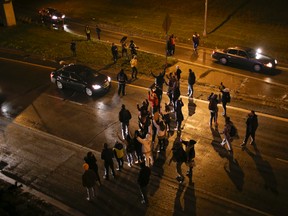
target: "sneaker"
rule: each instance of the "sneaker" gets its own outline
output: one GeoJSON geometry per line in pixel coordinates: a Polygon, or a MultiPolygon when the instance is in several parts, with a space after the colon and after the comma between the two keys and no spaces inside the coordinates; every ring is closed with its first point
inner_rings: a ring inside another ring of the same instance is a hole
{"type": "Polygon", "coordinates": [[[88,197],[85,199],[88,201],[90,201],[90,198],[88,197]]]}
{"type": "Polygon", "coordinates": [[[141,203],[144,204],[146,203],[145,200],[141,200],[141,203]]]}
{"type": "Polygon", "coordinates": [[[135,164],[138,164],[139,163],[137,159],[135,162],[135,164]]]}
{"type": "Polygon", "coordinates": [[[131,163],[128,163],[128,166],[131,167],[131,163]]]}
{"type": "Polygon", "coordinates": [[[162,151],[159,149],[156,151],[159,153],[162,151]]]}
{"type": "Polygon", "coordinates": [[[246,143],[244,142],[240,145],[243,147],[247,146],[246,145],[246,143]]]}
{"type": "Polygon", "coordinates": [[[120,171],[120,168],[116,168],[117,171],[120,171]]]}

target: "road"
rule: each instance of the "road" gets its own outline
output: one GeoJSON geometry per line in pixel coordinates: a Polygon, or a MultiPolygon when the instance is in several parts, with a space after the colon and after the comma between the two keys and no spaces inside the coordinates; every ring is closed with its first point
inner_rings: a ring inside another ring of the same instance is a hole
{"type": "MultiPolygon", "coordinates": [[[[238,130],[240,138],[232,142],[234,153],[232,157],[220,144],[224,118],[220,117],[219,124],[219,131],[214,128],[210,128],[208,124],[209,115],[206,101],[196,99],[191,102],[183,95],[185,106],[183,111],[185,118],[182,139],[197,139],[196,150],[196,166],[193,170],[193,176],[191,180],[187,178],[183,185],[179,185],[175,179],[176,173],[174,163],[168,164],[171,154],[171,146],[176,137],[175,133],[171,133],[170,143],[164,155],[154,154],[156,160],[152,177],[149,196],[150,205],[147,209],[141,206],[135,181],[138,170],[137,165],[130,170],[125,169],[115,181],[105,182],[97,202],[90,205],[84,200],[85,192],[81,185],[81,169],[82,159],[88,150],[93,150],[98,158],[98,165],[102,165],[99,155],[103,143],[107,142],[110,146],[115,142],[115,138],[120,131],[120,126],[118,120],[118,112],[123,102],[132,113],[133,119],[131,123],[132,130],[137,129],[137,117],[136,103],[140,103],[146,97],[147,89],[152,80],[141,80],[141,85],[132,82],[127,88],[127,96],[119,98],[116,92],[117,86],[114,82],[111,89],[104,97],[88,97],[83,94],[67,90],[63,91],[58,90],[54,85],[48,84],[51,67],[23,63],[4,59],[0,59],[1,68],[14,73],[13,77],[1,71],[1,86],[5,100],[1,106],[9,104],[14,108],[8,117],[12,117],[12,122],[1,121],[1,160],[8,164],[2,171],[7,175],[20,180],[30,187],[34,188],[87,215],[103,214],[108,215],[129,215],[136,213],[142,215],[256,215],[282,215],[288,212],[286,198],[288,194],[287,180],[288,148],[286,144],[288,124],[287,119],[265,114],[258,113],[259,123],[256,139],[257,147],[249,146],[244,151],[239,147],[245,130],[245,120],[248,110],[228,106],[228,113],[238,130]],[[22,78],[14,80],[14,76],[22,78]]],[[[165,95],[163,102],[168,101],[165,95]]]]}

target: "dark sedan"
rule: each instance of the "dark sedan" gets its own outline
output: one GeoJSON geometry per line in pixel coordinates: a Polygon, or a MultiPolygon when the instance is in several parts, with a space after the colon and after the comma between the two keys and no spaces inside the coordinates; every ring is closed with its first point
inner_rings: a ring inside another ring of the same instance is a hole
{"type": "Polygon", "coordinates": [[[62,13],[53,8],[44,8],[40,10],[39,9],[39,13],[42,23],[56,25],[64,25],[65,14],[62,13]]]}
{"type": "Polygon", "coordinates": [[[258,72],[264,69],[275,69],[275,68],[277,64],[277,60],[261,53],[260,50],[255,50],[251,48],[236,46],[238,47],[230,47],[226,49],[218,49],[214,50],[212,54],[212,58],[216,59],[218,61],[222,64],[225,65],[228,63],[236,64],[244,66],[252,69],[257,72],[258,72]]]}
{"type": "Polygon", "coordinates": [[[108,76],[100,73],[88,67],[83,65],[69,64],[55,71],[51,72],[50,77],[52,83],[56,84],[58,89],[69,88],[73,89],[77,91],[81,91],[85,92],[88,96],[92,96],[95,93],[106,91],[110,88],[111,84],[111,78],[108,76]]]}

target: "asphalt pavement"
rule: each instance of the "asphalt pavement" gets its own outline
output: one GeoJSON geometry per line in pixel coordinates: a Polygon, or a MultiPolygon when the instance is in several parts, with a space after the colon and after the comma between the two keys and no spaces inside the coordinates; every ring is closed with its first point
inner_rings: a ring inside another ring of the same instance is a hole
{"type": "MultiPolygon", "coordinates": [[[[176,174],[175,163],[168,164],[171,157],[171,147],[176,137],[176,133],[171,134],[170,141],[165,154],[159,154],[154,151],[155,162],[149,187],[149,206],[142,204],[138,187],[136,182],[139,169],[138,165],[134,165],[131,169],[126,163],[122,172],[117,172],[116,178],[108,181],[102,179],[103,185],[97,189],[96,198],[89,203],[86,199],[86,192],[81,184],[81,180],[83,159],[87,152],[92,150],[96,156],[98,161],[100,176],[104,173],[103,163],[100,158],[101,144],[105,142],[105,136],[110,134],[104,130],[96,136],[92,131],[87,132],[85,127],[79,133],[83,133],[88,136],[84,140],[91,140],[98,143],[98,147],[92,146],[91,142],[84,142],[66,139],[43,130],[36,125],[31,125],[25,117],[30,115],[31,109],[27,109],[13,121],[1,118],[1,131],[0,140],[1,152],[2,172],[6,177],[1,176],[6,180],[16,180],[27,186],[27,190],[72,215],[224,215],[276,215],[286,211],[285,195],[287,190],[284,179],[286,175],[278,179],[278,189],[273,188],[276,177],[272,176],[269,180],[272,192],[267,194],[255,183],[255,197],[260,193],[259,201],[245,200],[245,194],[238,192],[245,189],[244,178],[253,179],[249,172],[251,168],[251,157],[241,150],[239,146],[239,140],[233,143],[234,156],[229,155],[225,149],[217,145],[221,140],[221,135],[215,131],[210,131],[208,125],[207,104],[201,100],[212,90],[216,90],[221,80],[214,74],[210,73],[210,79],[202,75],[204,71],[197,67],[195,71],[198,78],[204,78],[195,89],[197,98],[189,103],[188,99],[184,97],[188,107],[183,114],[188,117],[184,122],[183,137],[188,138],[192,136],[199,142],[196,148],[196,164],[191,178],[186,177],[183,184],[179,184],[175,178],[176,174]],[[213,193],[214,188],[221,188],[222,185],[226,185],[220,193],[213,193]],[[273,203],[265,207],[260,205],[261,201],[273,203]],[[276,196],[277,191],[285,191],[286,192],[276,196]],[[228,198],[225,189],[230,192],[228,198]],[[209,83],[209,88],[204,87],[209,83]]],[[[249,86],[243,86],[243,77],[231,79],[230,75],[225,75],[229,86],[234,89],[242,90],[246,92],[249,86]]],[[[243,115],[249,110],[244,110],[230,107],[232,116],[240,123],[239,128],[242,135],[245,127],[242,116],[238,116],[240,111],[243,115]]],[[[52,63],[27,56],[26,60],[34,63],[45,64],[49,67],[57,67],[57,62],[52,63]]],[[[7,56],[23,61],[23,55],[9,50],[7,56]]],[[[48,101],[46,94],[39,99],[41,105],[48,101]]],[[[77,124],[77,119],[70,119],[65,126],[77,124]]],[[[190,66],[180,62],[180,67],[186,72],[190,66]]],[[[117,124],[108,126],[113,131],[119,129],[117,124]]],[[[51,125],[57,124],[56,117],[50,119],[51,125]]],[[[142,77],[147,83],[151,83],[151,78],[142,77]]],[[[134,95],[128,96],[127,100],[135,100],[134,95]]],[[[182,92],[186,93],[184,80],[182,92]]],[[[183,80],[187,77],[187,73],[183,72],[183,80]]],[[[132,83],[137,85],[143,81],[138,81],[132,83]]],[[[271,118],[262,114],[262,118],[271,118]]],[[[223,118],[219,123],[223,127],[223,118]]],[[[280,118],[280,121],[287,121],[284,119],[280,118]]],[[[93,123],[89,120],[86,124],[93,123]]],[[[185,164],[182,171],[185,172],[185,164]]],[[[254,171],[258,169],[252,166],[254,171]]]]}

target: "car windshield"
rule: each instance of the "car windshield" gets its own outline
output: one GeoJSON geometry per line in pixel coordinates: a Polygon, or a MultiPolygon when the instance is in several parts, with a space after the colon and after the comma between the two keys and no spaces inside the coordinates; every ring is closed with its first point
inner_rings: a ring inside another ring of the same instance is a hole
{"type": "Polygon", "coordinates": [[[246,49],[247,55],[248,53],[249,58],[255,58],[256,57],[256,53],[258,53],[253,49],[248,49],[247,51],[246,49]]]}
{"type": "Polygon", "coordinates": [[[80,67],[77,73],[77,74],[84,79],[93,79],[98,76],[98,73],[89,68],[85,67],[80,67]]]}

